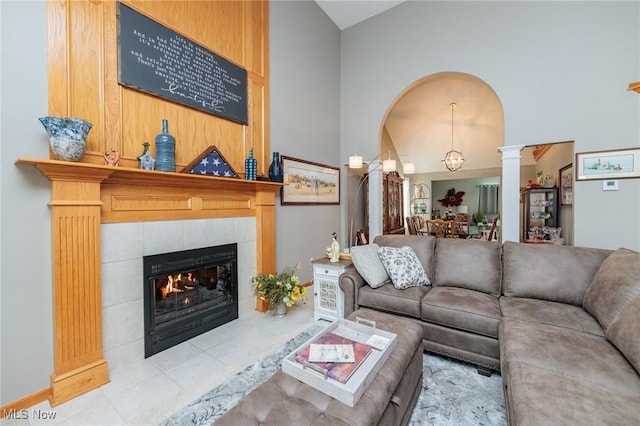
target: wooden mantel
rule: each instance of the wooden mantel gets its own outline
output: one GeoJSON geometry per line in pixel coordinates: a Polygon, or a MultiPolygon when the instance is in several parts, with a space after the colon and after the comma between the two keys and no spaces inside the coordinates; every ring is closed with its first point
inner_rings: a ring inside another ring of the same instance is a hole
{"type": "Polygon", "coordinates": [[[52,249],[54,324],[54,370],[51,375],[50,404],[55,406],[109,382],[107,363],[103,356],[101,294],[101,223],[108,223],[211,218],[256,216],[257,272],[275,272],[275,194],[282,184],[269,182],[113,167],[84,163],[20,157],[15,164],[35,166],[51,182],[52,249]]]}

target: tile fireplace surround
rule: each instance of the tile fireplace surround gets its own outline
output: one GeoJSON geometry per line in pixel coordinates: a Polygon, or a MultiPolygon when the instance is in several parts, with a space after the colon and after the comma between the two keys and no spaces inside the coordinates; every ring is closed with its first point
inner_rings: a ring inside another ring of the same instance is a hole
{"type": "MultiPolygon", "coordinates": [[[[275,193],[282,185],[277,183],[112,167],[87,163],[27,158],[19,158],[15,164],[36,167],[51,183],[52,275],[54,318],[54,364],[48,398],[51,406],[55,406],[109,382],[107,359],[116,364],[143,356],[142,255],[236,242],[239,249],[238,263],[240,283],[256,272],[275,272],[275,193]]],[[[239,302],[247,299],[249,290],[240,284],[239,302]]]]}
{"type": "Polygon", "coordinates": [[[142,262],[143,256],[210,246],[214,246],[236,242],[238,246],[238,278],[239,314],[253,307],[254,299],[250,280],[256,273],[256,255],[255,218],[251,217],[131,223],[105,224],[101,226],[102,242],[102,299],[103,345],[104,355],[111,368],[116,369],[133,361],[144,359],[143,279],[142,262]]]}

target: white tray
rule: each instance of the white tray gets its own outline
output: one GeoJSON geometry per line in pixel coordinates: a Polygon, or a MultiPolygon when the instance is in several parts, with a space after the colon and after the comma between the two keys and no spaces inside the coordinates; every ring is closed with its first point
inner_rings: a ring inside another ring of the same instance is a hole
{"type": "Polygon", "coordinates": [[[355,405],[389,356],[391,352],[397,343],[397,335],[374,327],[376,323],[365,319],[357,318],[358,322],[340,319],[330,324],[283,359],[282,364],[282,370],[287,374],[342,402],[351,407],[355,405]],[[296,361],[296,355],[312,342],[328,331],[364,344],[373,334],[389,339],[385,347],[380,350],[374,349],[371,353],[344,384],[330,378],[323,374],[296,361]]]}

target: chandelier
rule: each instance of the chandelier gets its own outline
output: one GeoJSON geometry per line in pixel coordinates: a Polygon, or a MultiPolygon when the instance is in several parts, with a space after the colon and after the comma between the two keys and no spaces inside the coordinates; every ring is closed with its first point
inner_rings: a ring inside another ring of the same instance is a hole
{"type": "Polygon", "coordinates": [[[441,162],[445,165],[447,169],[451,171],[455,171],[461,168],[465,160],[464,157],[460,151],[454,150],[453,143],[453,133],[454,129],[453,120],[454,110],[456,106],[456,103],[450,103],[451,113],[451,150],[446,153],[445,158],[441,162]]]}

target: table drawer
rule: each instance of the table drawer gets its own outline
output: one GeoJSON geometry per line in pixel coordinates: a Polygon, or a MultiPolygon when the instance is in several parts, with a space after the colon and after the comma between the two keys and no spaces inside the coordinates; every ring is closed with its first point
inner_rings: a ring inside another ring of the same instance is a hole
{"type": "Polygon", "coordinates": [[[322,275],[336,278],[340,276],[343,268],[338,268],[328,267],[321,265],[318,265],[314,266],[314,274],[322,275]]]}

